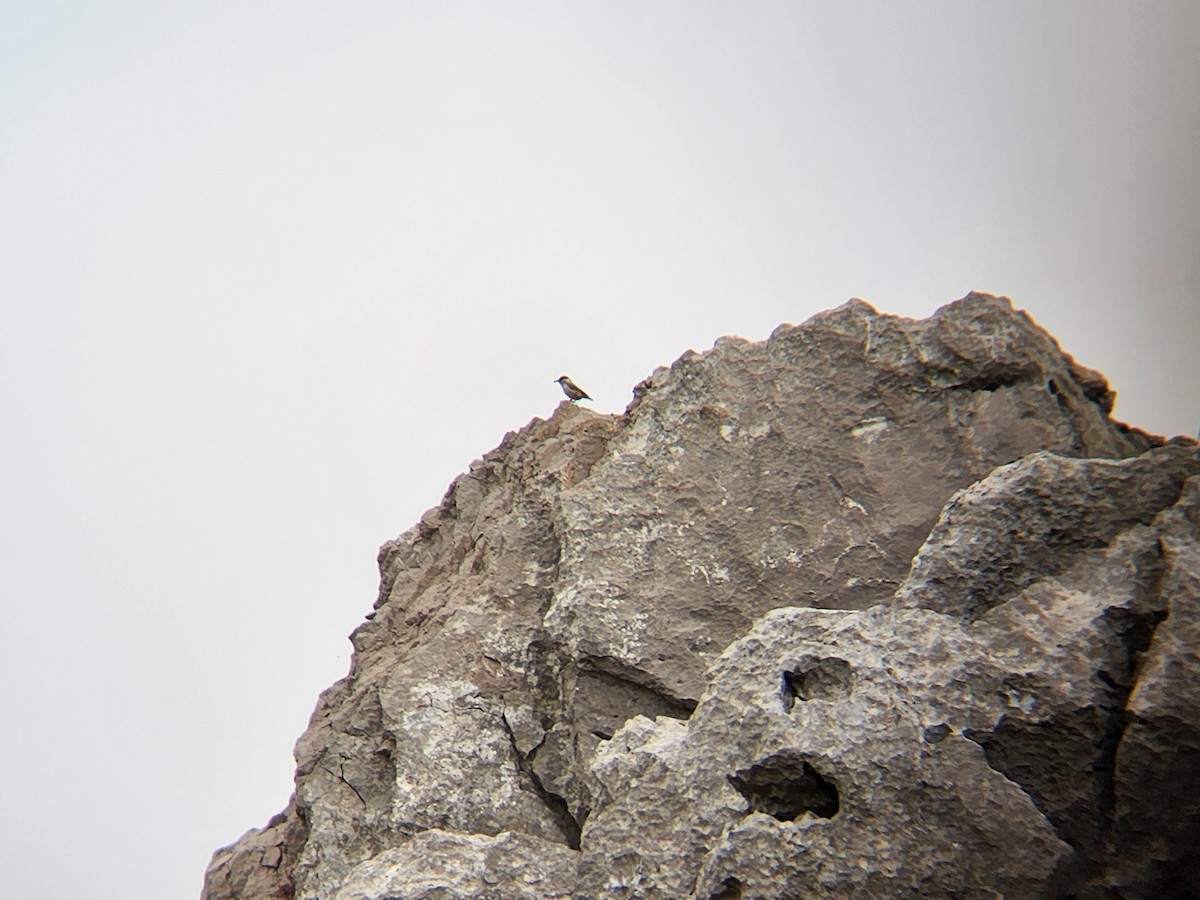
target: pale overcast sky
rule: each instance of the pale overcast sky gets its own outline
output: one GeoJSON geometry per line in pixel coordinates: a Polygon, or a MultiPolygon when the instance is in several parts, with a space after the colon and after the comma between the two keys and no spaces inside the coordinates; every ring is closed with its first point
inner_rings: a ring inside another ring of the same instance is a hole
{"type": "Polygon", "coordinates": [[[1118,417],[1154,432],[1194,434],[1200,419],[1200,2],[1176,2],[543,2],[220,2],[0,0],[0,498],[1,896],[26,900],[195,898],[210,854],[285,806],[292,787],[292,746],[323,688],[347,672],[350,631],[372,607],[377,545],[409,527],[471,461],[562,398],[552,379],[568,372],[611,412],[652,369],[729,332],[756,338],[858,295],[884,311],[919,317],[973,289],[1009,295],[1119,391],[1118,417]]]}

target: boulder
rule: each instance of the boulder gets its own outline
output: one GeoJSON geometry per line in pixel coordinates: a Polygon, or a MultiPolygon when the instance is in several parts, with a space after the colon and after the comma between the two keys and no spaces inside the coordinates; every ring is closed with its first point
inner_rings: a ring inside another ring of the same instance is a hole
{"type": "Polygon", "coordinates": [[[373,611],[354,634],[351,672],[323,693],[296,750],[296,792],[283,814],[215,855],[205,879],[205,898],[593,897],[980,896],[1189,896],[1200,807],[1196,705],[1187,688],[1196,677],[1196,442],[1154,438],[1111,419],[1113,392],[1007,300],[974,293],[920,322],[883,315],[857,300],[754,343],[728,337],[651,374],[621,417],[566,404],[512,433],[452,484],[441,504],[379,553],[381,586],[373,611]]]}

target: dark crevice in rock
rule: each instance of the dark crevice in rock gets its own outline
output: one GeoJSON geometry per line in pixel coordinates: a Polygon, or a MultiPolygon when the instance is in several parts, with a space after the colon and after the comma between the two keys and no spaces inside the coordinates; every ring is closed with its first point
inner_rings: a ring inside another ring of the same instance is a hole
{"type": "MultiPolygon", "coordinates": [[[[1105,617],[1113,626],[1126,650],[1127,676],[1123,679],[1116,679],[1128,689],[1132,688],[1137,669],[1138,657],[1148,649],[1158,626],[1167,618],[1168,612],[1164,607],[1141,612],[1121,607],[1114,607],[1106,611],[1105,617]]],[[[1162,574],[1161,569],[1157,574],[1160,579],[1162,574]]],[[[1158,593],[1157,583],[1154,592],[1158,593]]]]}
{"type": "Polygon", "coordinates": [[[580,849],[582,828],[581,823],[572,815],[565,798],[546,789],[541,778],[535,770],[533,765],[538,747],[533,748],[527,756],[519,750],[515,734],[505,715],[501,714],[499,718],[509,739],[519,771],[527,778],[534,791],[550,813],[563,835],[568,846],[575,851],[580,849]]]}
{"type": "Polygon", "coordinates": [[[1119,681],[1111,675],[1106,670],[1101,670],[1096,673],[1099,680],[1105,685],[1109,692],[1113,697],[1117,697],[1127,690],[1128,686],[1119,681]]]}
{"type": "Polygon", "coordinates": [[[1117,753],[1121,740],[1130,721],[1129,715],[1124,712],[1115,712],[1107,718],[1099,744],[1099,758],[1097,762],[1097,769],[1103,776],[1098,785],[1098,804],[1099,810],[1105,821],[1106,828],[1110,827],[1115,806],[1115,777],[1117,753]]]}
{"type": "Polygon", "coordinates": [[[1066,832],[1057,821],[1051,805],[1037,786],[1044,780],[1045,769],[1051,765],[1049,750],[1059,744],[1057,734],[1065,729],[1055,720],[1036,723],[1024,723],[1002,715],[992,730],[963,729],[962,735],[980,746],[990,767],[1018,786],[1028,795],[1035,805],[1051,822],[1059,836],[1070,843],[1066,832]]]}
{"type": "Polygon", "coordinates": [[[923,739],[925,743],[935,744],[939,743],[951,734],[951,728],[945,723],[940,723],[935,725],[925,728],[923,732],[923,739]]]}
{"type": "Polygon", "coordinates": [[[793,821],[808,811],[821,818],[832,818],[840,809],[840,799],[836,784],[822,775],[804,758],[794,753],[784,751],[727,777],[728,782],[747,800],[751,811],[765,813],[781,821],[793,821]]]}
{"type": "Polygon", "coordinates": [[[1002,388],[1015,386],[1025,380],[1025,374],[1018,371],[1001,370],[992,372],[984,371],[956,384],[950,385],[951,389],[978,392],[994,392],[1002,388]]]}
{"type": "Polygon", "coordinates": [[[1151,606],[1159,595],[1163,567],[1149,563],[1140,592],[1141,611],[1122,606],[1107,609],[1103,617],[1123,650],[1123,658],[1109,658],[1115,671],[1097,670],[1096,679],[1105,686],[1104,696],[1098,704],[1066,713],[1044,722],[1026,722],[1003,715],[990,732],[962,732],[982,747],[989,766],[1019,786],[1043,813],[1061,839],[1076,849],[1083,878],[1095,878],[1104,864],[1105,847],[1111,833],[1115,806],[1115,775],[1118,750],[1131,718],[1125,707],[1135,685],[1139,657],[1150,645],[1156,629],[1168,616],[1164,609],[1151,606]]]}
{"type": "Polygon", "coordinates": [[[365,798],[358,788],[347,779],[344,771],[345,763],[348,758],[344,753],[342,755],[336,771],[326,766],[320,767],[325,771],[336,778],[352,791],[366,808],[367,802],[365,798]]]}
{"type": "MultiPolygon", "coordinates": [[[[1056,391],[1051,391],[1059,408],[1065,413],[1071,413],[1072,405],[1066,394],[1056,391]]],[[[1078,434],[1072,444],[1072,449],[1079,449],[1080,438],[1078,434]]]]}
{"type": "Polygon", "coordinates": [[[743,886],[739,879],[732,877],[727,877],[721,883],[720,889],[710,894],[709,900],[740,900],[743,895],[743,886]]]}
{"type": "MultiPolygon", "coordinates": [[[[1166,609],[1156,609],[1140,613],[1126,608],[1110,608],[1104,616],[1113,626],[1125,649],[1124,672],[1112,673],[1103,670],[1097,671],[1097,677],[1106,685],[1110,698],[1110,714],[1100,747],[1100,769],[1105,775],[1099,800],[1101,811],[1110,826],[1115,806],[1115,783],[1116,759],[1120,744],[1131,719],[1126,707],[1136,681],[1139,657],[1149,646],[1158,627],[1168,616],[1166,609]]],[[[1156,574],[1155,594],[1159,594],[1158,587],[1163,574],[1160,567],[1156,574]]]]}
{"type": "Polygon", "coordinates": [[[834,657],[823,659],[808,658],[803,660],[793,669],[782,673],[782,693],[785,709],[791,712],[797,700],[804,702],[812,700],[836,700],[849,697],[852,690],[852,668],[847,661],[834,657]]]}
{"type": "Polygon", "coordinates": [[[1022,790],[1042,814],[1059,838],[1075,850],[1076,856],[1069,879],[1086,881],[1096,876],[1103,864],[1104,838],[1110,821],[1099,811],[1100,800],[1111,779],[1111,772],[1102,768],[1107,762],[1102,751],[1109,721],[1102,711],[1089,707],[1042,722],[1027,722],[1003,716],[992,731],[981,732],[964,730],[963,735],[981,746],[988,765],[1022,790]]]}
{"type": "Polygon", "coordinates": [[[582,661],[578,674],[577,691],[582,694],[606,694],[608,701],[607,705],[623,707],[622,721],[639,714],[652,718],[663,716],[684,720],[689,719],[698,703],[692,698],[675,696],[644,671],[609,660],[592,659],[582,661]]]}

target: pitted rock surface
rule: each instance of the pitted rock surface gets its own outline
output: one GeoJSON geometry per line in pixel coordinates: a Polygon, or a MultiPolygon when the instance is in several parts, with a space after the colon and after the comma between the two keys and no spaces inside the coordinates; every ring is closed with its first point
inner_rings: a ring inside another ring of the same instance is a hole
{"type": "Polygon", "coordinates": [[[1111,420],[1113,392],[1005,299],[973,294],[921,322],[881,315],[857,300],[757,343],[728,338],[647,378],[624,416],[604,416],[568,403],[512,434],[453,483],[441,505],[380,551],[381,590],[370,617],[352,636],[355,652],[350,674],[323,693],[297,749],[296,792],[283,814],[213,855],[205,898],[593,897],[1192,896],[1200,822],[1200,711],[1196,707],[1198,458],[1194,441],[1157,439],[1111,420]]]}

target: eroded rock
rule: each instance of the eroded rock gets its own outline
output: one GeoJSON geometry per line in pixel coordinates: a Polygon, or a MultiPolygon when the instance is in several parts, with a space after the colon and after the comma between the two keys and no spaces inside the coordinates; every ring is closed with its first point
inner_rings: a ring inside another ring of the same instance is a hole
{"type": "Polygon", "coordinates": [[[359,864],[345,879],[333,900],[430,900],[454,897],[477,897],[483,900],[551,900],[576,897],[575,868],[576,855],[559,844],[508,831],[496,836],[430,830],[416,835],[399,847],[385,851],[359,864]]]}
{"type": "Polygon", "coordinates": [[[881,315],[857,300],[756,343],[727,338],[652,374],[622,418],[568,405],[512,434],[453,483],[441,505],[380,552],[381,589],[371,616],[355,633],[352,672],[324,693],[297,748],[297,791],[284,814],[215,855],[206,878],[205,898],[577,897],[1018,896],[1185,890],[1197,831],[1195,667],[1195,442],[1165,443],[1110,420],[1113,393],[1006,300],[975,294],[920,322],[881,315]],[[1165,785],[1175,779],[1176,822],[1156,829],[1165,785]]]}

